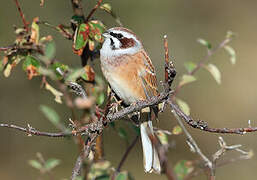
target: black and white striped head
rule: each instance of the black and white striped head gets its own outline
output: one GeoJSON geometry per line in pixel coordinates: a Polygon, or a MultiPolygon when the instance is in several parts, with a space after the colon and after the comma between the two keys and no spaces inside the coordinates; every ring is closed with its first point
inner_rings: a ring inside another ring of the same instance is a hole
{"type": "Polygon", "coordinates": [[[107,56],[108,57],[113,56],[117,56],[125,54],[133,54],[137,52],[142,48],[142,44],[140,41],[132,31],[128,29],[121,27],[115,27],[106,31],[103,35],[105,38],[105,40],[100,51],[101,55],[107,56]]]}

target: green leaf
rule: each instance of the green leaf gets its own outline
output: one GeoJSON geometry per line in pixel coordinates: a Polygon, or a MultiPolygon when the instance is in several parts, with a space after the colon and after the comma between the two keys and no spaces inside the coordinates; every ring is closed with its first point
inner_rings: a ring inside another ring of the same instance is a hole
{"type": "Polygon", "coordinates": [[[47,42],[45,46],[45,49],[44,54],[47,59],[48,60],[52,60],[53,59],[55,55],[56,49],[54,41],[49,41],[51,42],[47,42]]]}
{"type": "Polygon", "coordinates": [[[178,125],[177,125],[173,128],[172,133],[174,135],[178,135],[182,133],[182,128],[178,125]]]}
{"type": "Polygon", "coordinates": [[[110,176],[108,174],[104,174],[104,175],[99,176],[94,179],[96,180],[110,180],[110,176]]]}
{"type": "Polygon", "coordinates": [[[181,82],[180,80],[179,86],[182,86],[186,84],[191,83],[197,80],[196,79],[194,76],[185,74],[182,76],[181,82]]]}
{"type": "Polygon", "coordinates": [[[32,167],[37,169],[40,170],[44,167],[42,165],[39,161],[35,160],[29,160],[29,162],[28,162],[31,167],[32,165],[32,167]]]}
{"type": "Polygon", "coordinates": [[[115,180],[127,180],[128,178],[128,173],[126,172],[121,172],[116,176],[115,180]]]}
{"type": "Polygon", "coordinates": [[[73,17],[71,18],[73,22],[77,23],[75,24],[80,24],[84,22],[84,18],[85,17],[81,16],[73,15],[75,16],[71,16],[73,17]]]}
{"type": "Polygon", "coordinates": [[[178,178],[178,180],[183,180],[186,175],[187,175],[193,171],[194,167],[192,166],[192,162],[190,161],[182,160],[180,161],[175,165],[174,170],[178,178]]]}
{"type": "Polygon", "coordinates": [[[105,98],[105,95],[102,91],[97,97],[96,103],[99,105],[102,105],[104,102],[105,98]]]}
{"type": "Polygon", "coordinates": [[[211,74],[214,78],[218,84],[221,84],[221,74],[218,68],[213,64],[209,64],[206,66],[204,66],[211,74]]]}
{"type": "Polygon", "coordinates": [[[207,41],[201,38],[197,39],[197,41],[198,42],[204,46],[208,48],[206,49],[211,49],[212,47],[212,45],[207,41]]]}
{"type": "Polygon", "coordinates": [[[228,31],[226,35],[227,40],[228,39],[232,38],[237,34],[231,31],[228,31]]]}
{"type": "Polygon", "coordinates": [[[235,51],[231,46],[227,45],[223,48],[228,52],[228,53],[230,56],[230,60],[233,65],[236,63],[236,55],[235,51]]]}
{"type": "Polygon", "coordinates": [[[195,69],[197,65],[193,62],[189,61],[188,61],[184,63],[185,68],[187,69],[188,73],[190,73],[195,69]]]}
{"type": "Polygon", "coordinates": [[[180,99],[176,98],[176,101],[181,110],[187,115],[190,115],[190,108],[186,102],[180,99]]]}
{"type": "Polygon", "coordinates": [[[49,171],[50,170],[54,168],[60,164],[60,160],[56,159],[48,159],[45,163],[44,168],[49,171]]]}
{"type": "Polygon", "coordinates": [[[75,40],[74,45],[75,43],[75,50],[79,50],[84,48],[85,47],[88,40],[89,31],[89,27],[88,24],[83,23],[79,25],[76,30],[74,40],[75,40]]]}
{"type": "Polygon", "coordinates": [[[102,9],[109,13],[113,12],[112,11],[112,8],[110,4],[109,3],[105,3],[99,7],[101,8],[99,9],[102,9]]]}
{"type": "Polygon", "coordinates": [[[105,30],[105,28],[104,24],[100,21],[96,20],[93,20],[88,23],[90,27],[90,32],[89,36],[93,39],[94,39],[99,42],[102,42],[103,41],[102,34],[105,30]]]}
{"type": "Polygon", "coordinates": [[[58,79],[62,79],[63,78],[63,74],[61,74],[60,71],[63,73],[64,73],[69,70],[69,67],[66,65],[59,62],[54,62],[50,67],[55,73],[58,78],[58,79]]]}
{"type": "Polygon", "coordinates": [[[84,177],[82,176],[78,176],[74,179],[77,180],[84,180],[84,177]]]}
{"type": "Polygon", "coordinates": [[[74,81],[78,80],[76,79],[84,75],[85,73],[85,72],[84,68],[79,68],[81,69],[76,69],[71,72],[66,79],[66,81],[76,82],[74,81]]]}
{"type": "Polygon", "coordinates": [[[128,140],[128,135],[125,129],[123,128],[119,128],[118,131],[119,136],[124,139],[127,140],[128,140]]]}
{"type": "Polygon", "coordinates": [[[111,165],[109,161],[98,161],[100,162],[93,163],[89,171],[88,175],[88,179],[103,180],[109,180],[109,175],[110,165],[111,165]]]}
{"type": "Polygon", "coordinates": [[[31,55],[27,55],[25,61],[23,63],[23,70],[26,71],[28,66],[32,65],[33,66],[37,68],[41,67],[40,66],[40,62],[32,56],[31,55]]]}
{"type": "Polygon", "coordinates": [[[55,126],[59,126],[58,125],[60,122],[60,118],[56,111],[53,109],[45,105],[40,105],[40,109],[50,122],[54,124],[55,126]]]}
{"type": "Polygon", "coordinates": [[[156,134],[162,145],[168,145],[169,144],[168,137],[167,133],[166,133],[162,130],[158,130],[156,134]]]}

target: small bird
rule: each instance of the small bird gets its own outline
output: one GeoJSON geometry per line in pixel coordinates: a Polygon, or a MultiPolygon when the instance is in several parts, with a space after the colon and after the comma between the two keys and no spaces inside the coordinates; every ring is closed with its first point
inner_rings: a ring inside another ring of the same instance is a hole
{"type": "MultiPolygon", "coordinates": [[[[100,53],[101,68],[104,75],[110,86],[117,96],[127,105],[133,104],[140,100],[145,100],[153,96],[157,96],[158,94],[155,70],[149,57],[143,47],[141,42],[131,30],[121,27],[115,27],[106,31],[103,35],[105,38],[100,53]]],[[[142,122],[140,125],[141,136],[144,159],[144,166],[145,172],[150,172],[161,173],[161,168],[158,153],[151,140],[150,136],[154,137],[153,125],[151,120],[156,116],[151,114],[151,110],[156,112],[156,108],[150,108],[150,113],[149,111],[147,121],[142,122]]]]}

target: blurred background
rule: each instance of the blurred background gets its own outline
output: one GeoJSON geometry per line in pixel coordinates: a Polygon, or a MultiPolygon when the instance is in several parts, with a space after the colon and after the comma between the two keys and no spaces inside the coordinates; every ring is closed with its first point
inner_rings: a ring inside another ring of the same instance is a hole
{"type": "MultiPolygon", "coordinates": [[[[222,49],[209,60],[220,69],[222,76],[222,84],[218,85],[210,74],[202,68],[196,75],[197,81],[183,88],[177,96],[189,104],[191,108],[191,115],[196,119],[201,119],[207,122],[212,127],[246,127],[248,120],[252,120],[252,125],[257,126],[256,118],[257,114],[256,108],[257,104],[257,63],[256,59],[257,47],[257,30],[256,11],[257,1],[228,0],[224,1],[188,0],[164,0],[160,1],[138,0],[123,1],[115,0],[111,1],[107,0],[103,2],[109,2],[125,26],[133,30],[142,40],[157,70],[158,79],[163,80],[163,61],[164,57],[163,42],[163,34],[168,35],[170,53],[175,59],[175,64],[178,74],[174,86],[178,83],[179,77],[186,72],[183,64],[187,61],[197,62],[206,55],[206,50],[203,46],[196,42],[197,38],[203,38],[216,45],[223,40],[228,30],[236,32],[237,36],[231,43],[237,54],[237,61],[236,65],[231,65],[228,54],[222,49]]],[[[39,172],[28,165],[28,160],[36,158],[36,153],[41,152],[46,159],[54,157],[61,160],[61,165],[54,169],[54,179],[69,178],[78,153],[78,150],[72,139],[54,139],[43,137],[28,137],[23,133],[10,129],[0,128],[0,179],[14,180],[19,179],[38,179],[39,172]]],[[[0,74],[0,122],[16,124],[22,126],[29,124],[40,130],[53,132],[57,131],[39,110],[39,105],[44,104],[54,108],[66,123],[71,115],[69,110],[63,105],[58,104],[53,101],[53,96],[47,91],[40,88],[40,78],[34,78],[29,82],[20,64],[12,73],[9,79],[0,74]]],[[[32,22],[33,18],[37,16],[42,20],[46,20],[56,25],[68,23],[73,14],[70,1],[56,0],[46,0],[44,7],[39,7],[39,1],[29,0],[19,0],[28,21],[32,22]]],[[[209,157],[218,150],[218,136],[222,136],[228,144],[242,144],[244,150],[251,150],[257,153],[257,133],[248,134],[244,136],[236,135],[221,135],[208,133],[187,127],[204,153],[209,157]]],[[[14,1],[2,0],[0,8],[0,45],[5,46],[11,44],[15,38],[13,31],[13,25],[22,26],[21,20],[15,5],[14,1]]],[[[229,179],[237,180],[246,179],[256,179],[257,159],[255,156],[253,159],[234,163],[217,169],[216,174],[218,180],[229,179]]],[[[58,33],[51,29],[41,26],[42,35],[50,34],[54,37],[57,47],[57,59],[73,67],[80,67],[80,58],[72,53],[70,41],[66,40],[58,33]]],[[[125,142],[110,128],[104,131],[104,142],[106,157],[116,167],[126,147],[125,142]]],[[[166,176],[160,176],[145,174],[143,170],[141,145],[139,142],[130,155],[123,169],[129,171],[138,179],[166,179],[166,176]]],[[[185,141],[184,134],[177,136],[170,136],[170,140],[176,144],[169,152],[169,160],[173,165],[180,160],[193,160],[199,157],[192,153],[185,141]]],[[[172,115],[167,111],[160,115],[159,127],[170,131],[177,123],[172,115]]],[[[102,21],[109,27],[117,26],[112,18],[104,12],[98,10],[94,16],[102,21]]],[[[95,5],[95,1],[83,0],[85,14],[95,5]]],[[[95,60],[93,67],[99,73],[99,60],[95,60]]],[[[130,140],[134,137],[133,131],[129,130],[130,140]]],[[[206,179],[204,174],[193,179],[206,179]]],[[[238,156],[237,152],[231,154],[227,157],[238,156]]],[[[123,122],[119,122],[123,126],[128,126],[123,122]]]]}

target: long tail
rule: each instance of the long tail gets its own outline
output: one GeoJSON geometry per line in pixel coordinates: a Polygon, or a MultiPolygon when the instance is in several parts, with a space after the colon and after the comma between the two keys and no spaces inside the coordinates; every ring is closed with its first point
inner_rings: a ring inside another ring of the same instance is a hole
{"type": "Polygon", "coordinates": [[[152,121],[146,121],[148,122],[144,122],[140,125],[141,135],[142,145],[143,149],[144,161],[144,166],[145,172],[149,173],[154,172],[160,174],[161,170],[161,167],[159,158],[158,153],[156,149],[150,139],[149,136],[150,135],[154,136],[152,121]]]}

